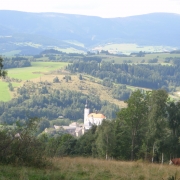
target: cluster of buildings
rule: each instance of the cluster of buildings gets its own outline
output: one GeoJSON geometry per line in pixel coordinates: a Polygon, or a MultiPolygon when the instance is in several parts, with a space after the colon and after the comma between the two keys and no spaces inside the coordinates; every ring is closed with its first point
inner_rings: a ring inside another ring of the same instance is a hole
{"type": "Polygon", "coordinates": [[[60,129],[64,130],[68,133],[74,136],[79,137],[85,133],[87,131],[94,125],[98,125],[97,126],[101,125],[103,120],[107,118],[102,114],[100,113],[90,113],[90,109],[88,107],[86,102],[86,104],[84,110],[84,123],[79,124],[79,123],[75,122],[71,123],[69,126],[58,126],[54,125],[55,130],[60,130],[60,129]]]}

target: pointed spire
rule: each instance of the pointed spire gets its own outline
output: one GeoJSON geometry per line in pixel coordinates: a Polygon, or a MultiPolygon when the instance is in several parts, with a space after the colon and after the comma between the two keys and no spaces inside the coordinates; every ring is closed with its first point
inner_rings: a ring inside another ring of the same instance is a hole
{"type": "Polygon", "coordinates": [[[87,108],[88,107],[87,102],[87,98],[86,101],[85,108],[87,108]]]}

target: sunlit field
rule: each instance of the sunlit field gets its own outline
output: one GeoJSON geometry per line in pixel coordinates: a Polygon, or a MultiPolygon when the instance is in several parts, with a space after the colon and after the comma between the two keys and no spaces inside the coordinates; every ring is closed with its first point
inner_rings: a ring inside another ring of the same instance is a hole
{"type": "MultiPolygon", "coordinates": [[[[13,87],[16,87],[21,86],[22,83],[26,80],[31,80],[45,75],[45,74],[50,72],[54,70],[60,69],[65,67],[68,63],[60,62],[31,62],[32,66],[31,67],[17,68],[7,69],[8,75],[8,77],[18,79],[23,81],[20,83],[11,82],[13,87]]],[[[9,83],[0,81],[0,101],[4,101],[5,102],[11,100],[13,96],[13,91],[11,92],[9,91],[8,84],[9,83]]]]}
{"type": "Polygon", "coordinates": [[[12,78],[15,78],[23,80],[28,80],[40,77],[42,74],[58,69],[60,69],[66,66],[67,64],[68,63],[56,62],[31,62],[32,66],[30,67],[18,68],[8,69],[8,76],[12,78]]]}
{"type": "Polygon", "coordinates": [[[180,178],[180,167],[175,166],[171,166],[167,164],[161,165],[163,164],[156,164],[137,162],[130,162],[109,160],[109,161],[97,159],[87,158],[70,158],[66,157],[64,158],[56,158],[50,160],[52,165],[48,167],[43,169],[39,169],[24,167],[0,166],[0,175],[1,179],[16,180],[22,180],[27,179],[32,180],[36,179],[64,180],[175,180],[176,175],[176,180],[180,178]]]}

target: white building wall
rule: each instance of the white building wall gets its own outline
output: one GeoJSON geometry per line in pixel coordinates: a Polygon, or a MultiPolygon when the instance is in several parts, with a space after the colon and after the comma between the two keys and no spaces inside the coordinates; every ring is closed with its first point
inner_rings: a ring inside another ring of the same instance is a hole
{"type": "Polygon", "coordinates": [[[90,110],[87,108],[85,108],[84,111],[84,125],[87,126],[88,126],[89,122],[88,124],[88,117],[90,110]]]}

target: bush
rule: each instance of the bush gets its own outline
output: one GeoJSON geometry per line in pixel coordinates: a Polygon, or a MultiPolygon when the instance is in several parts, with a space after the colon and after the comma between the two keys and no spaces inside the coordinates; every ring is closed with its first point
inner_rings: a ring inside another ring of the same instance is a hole
{"type": "Polygon", "coordinates": [[[27,123],[25,127],[20,127],[18,126],[14,129],[6,127],[1,128],[0,135],[0,163],[6,164],[10,164],[27,166],[42,167],[46,166],[48,162],[44,156],[44,150],[45,148],[42,142],[39,141],[35,136],[33,132],[34,132],[35,128],[37,125],[37,118],[30,118],[27,123]]]}

